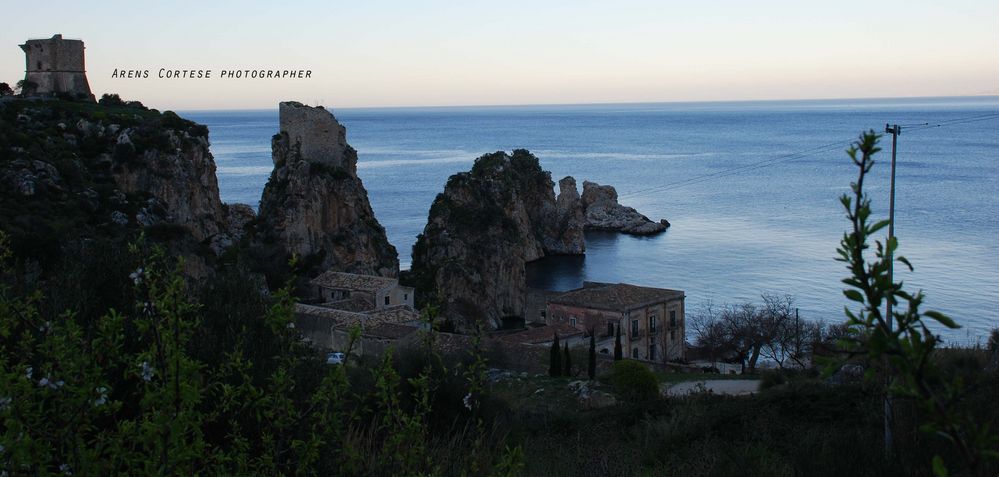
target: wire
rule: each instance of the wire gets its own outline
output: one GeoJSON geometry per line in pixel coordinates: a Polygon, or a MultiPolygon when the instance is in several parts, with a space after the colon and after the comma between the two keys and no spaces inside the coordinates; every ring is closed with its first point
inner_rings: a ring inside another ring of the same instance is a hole
{"type": "MultiPolygon", "coordinates": [[[[707,180],[729,176],[736,173],[751,171],[784,162],[800,159],[838,147],[848,146],[850,144],[839,141],[819,146],[748,164],[661,185],[620,194],[619,198],[633,198],[652,192],[661,192],[707,181],[707,180]]],[[[906,128],[906,132],[984,121],[999,118],[999,113],[989,113],[979,115],[942,121],[932,124],[928,122],[899,126],[906,128]]]]}
{"type": "Polygon", "coordinates": [[[698,183],[704,182],[710,179],[725,177],[738,173],[751,171],[780,163],[799,159],[835,148],[848,146],[849,143],[839,141],[784,155],[773,158],[698,176],[653,187],[621,194],[621,198],[635,197],[651,192],[660,192],[698,183]]]}
{"type": "Polygon", "coordinates": [[[999,113],[993,113],[989,114],[971,117],[954,119],[931,124],[929,123],[923,125],[910,128],[908,131],[917,131],[925,129],[929,129],[942,127],[990,120],[999,118],[999,113]]]}

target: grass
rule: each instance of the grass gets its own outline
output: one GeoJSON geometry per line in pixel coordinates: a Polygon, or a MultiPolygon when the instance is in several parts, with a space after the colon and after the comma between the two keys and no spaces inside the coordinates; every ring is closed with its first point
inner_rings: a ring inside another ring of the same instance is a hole
{"type": "MultiPolygon", "coordinates": [[[[881,399],[875,389],[862,385],[826,385],[821,379],[802,375],[788,380],[786,384],[746,396],[697,395],[680,397],[663,397],[641,403],[623,403],[599,409],[585,409],[568,386],[575,378],[518,375],[491,385],[489,391],[501,409],[496,435],[502,437],[497,446],[521,444],[525,453],[524,474],[549,477],[565,475],[618,475],[751,476],[932,475],[928,461],[935,453],[954,463],[951,447],[939,437],[919,432],[915,414],[906,419],[911,423],[898,433],[907,436],[898,462],[886,463],[882,454],[881,399]]],[[[691,381],[760,379],[760,375],[735,375],[658,373],[660,383],[672,384],[691,381]]],[[[978,374],[992,385],[976,385],[976,398],[967,404],[982,409],[999,391],[999,375],[978,374]]],[[[592,386],[606,393],[617,394],[610,384],[596,380],[592,386]]],[[[981,416],[987,419],[994,413],[988,410],[981,416]]]]}
{"type": "Polygon", "coordinates": [[[731,374],[709,373],[677,373],[657,371],[656,375],[660,383],[675,384],[675,383],[692,382],[710,380],[755,380],[760,378],[760,375],[750,374],[731,374]]]}

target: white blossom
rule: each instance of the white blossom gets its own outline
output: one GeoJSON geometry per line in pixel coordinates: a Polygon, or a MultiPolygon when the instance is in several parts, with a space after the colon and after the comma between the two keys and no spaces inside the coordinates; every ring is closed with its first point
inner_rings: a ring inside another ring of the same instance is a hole
{"type": "Polygon", "coordinates": [[[26,368],[26,378],[30,380],[33,379],[33,367],[30,366],[26,368]]]}
{"type": "Polygon", "coordinates": [[[472,395],[473,394],[469,393],[463,398],[463,403],[465,407],[469,410],[472,410],[472,395]]]}
{"type": "Polygon", "coordinates": [[[0,411],[5,411],[10,405],[12,401],[12,398],[8,396],[7,396],[0,398],[0,411]]]}
{"type": "Polygon", "coordinates": [[[135,285],[139,285],[142,281],[144,272],[143,268],[140,267],[135,271],[130,274],[129,277],[135,285]]]}
{"type": "Polygon", "coordinates": [[[57,381],[52,379],[48,376],[47,376],[38,381],[38,387],[47,387],[51,389],[57,389],[62,387],[66,383],[62,380],[57,381]]]}
{"type": "Polygon", "coordinates": [[[107,393],[108,389],[102,386],[95,389],[99,396],[94,402],[94,407],[99,407],[106,404],[108,398],[107,393]]]}
{"type": "Polygon", "coordinates": [[[150,366],[147,361],[143,361],[141,365],[141,375],[143,380],[149,382],[152,378],[154,374],[154,368],[150,366]]]}
{"type": "Polygon", "coordinates": [[[65,475],[73,475],[73,473],[71,467],[67,464],[61,464],[59,468],[60,471],[65,475]]]}

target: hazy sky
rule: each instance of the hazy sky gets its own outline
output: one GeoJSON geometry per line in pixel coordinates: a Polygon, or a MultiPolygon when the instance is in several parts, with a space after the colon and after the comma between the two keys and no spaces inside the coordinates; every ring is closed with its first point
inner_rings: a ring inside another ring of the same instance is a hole
{"type": "Polygon", "coordinates": [[[24,57],[17,45],[29,38],[46,38],[56,33],[86,41],[88,78],[96,95],[112,91],[160,109],[270,108],[282,100],[292,99],[334,107],[628,102],[927,96],[999,94],[999,1],[756,1],[511,1],[241,1],[155,2],[149,1],[50,1],[5,9],[0,41],[0,80],[12,84],[23,77],[24,57]],[[218,79],[221,69],[312,69],[312,79],[218,79]],[[213,79],[156,79],[158,69],[213,69],[213,79]],[[151,70],[149,79],[112,79],[114,68],[151,70]]]}

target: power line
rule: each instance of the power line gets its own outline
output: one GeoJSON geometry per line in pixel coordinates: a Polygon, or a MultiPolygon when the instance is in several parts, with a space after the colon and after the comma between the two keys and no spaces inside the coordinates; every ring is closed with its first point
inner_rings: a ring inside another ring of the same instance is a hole
{"type": "Polygon", "coordinates": [[[801,158],[837,147],[841,147],[848,144],[838,140],[837,142],[831,143],[776,157],[719,171],[661,185],[622,194],[619,197],[631,197],[641,195],[648,192],[665,190],[691,184],[718,177],[724,177],[735,173],[748,171],[776,164],[782,162],[801,158]]]}
{"type": "MultiPolygon", "coordinates": [[[[738,173],[747,172],[782,163],[804,158],[838,147],[850,145],[841,141],[830,143],[764,160],[694,177],[665,184],[629,192],[620,195],[621,198],[633,198],[652,192],[661,192],[699,183],[718,178],[725,177],[738,173]]],[[[908,127],[908,132],[990,120],[999,118],[999,113],[987,113],[978,115],[941,121],[933,123],[927,122],[910,125],[900,125],[900,127],[908,127]]]]}
{"type": "Polygon", "coordinates": [[[999,113],[990,113],[982,115],[963,118],[958,118],[932,123],[926,123],[908,128],[910,131],[914,131],[941,127],[967,123],[985,121],[999,118],[999,113]]]}

